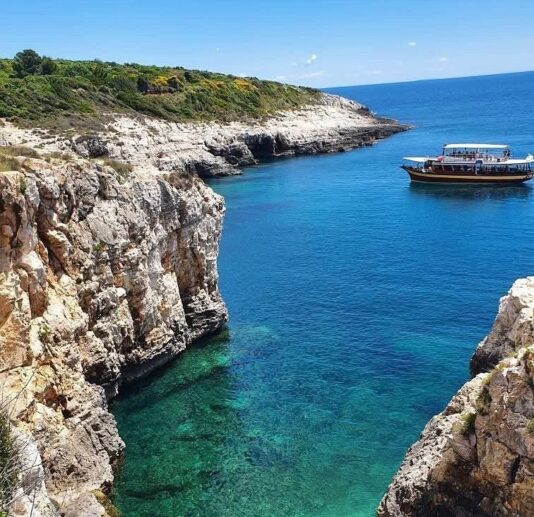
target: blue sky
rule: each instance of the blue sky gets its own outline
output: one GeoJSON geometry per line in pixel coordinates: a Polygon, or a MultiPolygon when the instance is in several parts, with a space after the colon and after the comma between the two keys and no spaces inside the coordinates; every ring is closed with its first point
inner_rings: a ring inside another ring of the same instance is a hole
{"type": "Polygon", "coordinates": [[[0,0],[0,18],[3,22],[0,37],[0,56],[8,57],[24,48],[33,48],[43,54],[58,57],[175,65],[279,80],[292,83],[322,87],[534,70],[534,2],[530,0],[365,0],[332,0],[328,1],[302,0],[233,0],[173,0],[0,0]]]}

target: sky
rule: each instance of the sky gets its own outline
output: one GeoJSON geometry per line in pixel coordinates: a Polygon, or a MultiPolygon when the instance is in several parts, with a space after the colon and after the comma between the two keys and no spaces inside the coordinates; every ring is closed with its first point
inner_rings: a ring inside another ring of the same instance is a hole
{"type": "Polygon", "coordinates": [[[42,54],[55,57],[177,66],[257,77],[316,87],[368,84],[534,70],[534,0],[528,0],[260,0],[0,0],[0,57],[11,57],[21,49],[32,48],[42,54]]]}

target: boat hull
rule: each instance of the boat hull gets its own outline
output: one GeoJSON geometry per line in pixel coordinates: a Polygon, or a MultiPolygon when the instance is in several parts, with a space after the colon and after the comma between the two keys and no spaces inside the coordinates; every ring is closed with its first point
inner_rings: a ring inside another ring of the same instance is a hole
{"type": "Polygon", "coordinates": [[[415,167],[405,166],[401,166],[409,175],[412,181],[431,183],[450,183],[473,184],[518,184],[532,179],[533,175],[532,173],[509,175],[499,175],[492,176],[488,175],[450,174],[445,174],[430,172],[421,172],[421,170],[415,167]]]}

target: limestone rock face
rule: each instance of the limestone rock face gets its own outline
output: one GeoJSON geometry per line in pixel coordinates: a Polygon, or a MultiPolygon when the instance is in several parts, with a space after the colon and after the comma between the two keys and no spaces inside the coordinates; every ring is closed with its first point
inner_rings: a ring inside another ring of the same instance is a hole
{"type": "MultiPolygon", "coordinates": [[[[120,183],[114,169],[80,159],[69,163],[57,160],[25,160],[25,172],[0,172],[0,379],[4,397],[13,397],[11,413],[20,431],[30,437],[43,470],[45,486],[39,488],[41,515],[54,515],[57,507],[65,515],[104,515],[105,511],[94,494],[110,491],[114,471],[124,446],[106,403],[122,382],[138,377],[176,356],[193,340],[218,330],[227,320],[227,311],[219,293],[216,261],[224,211],[224,201],[194,175],[175,173],[156,176],[136,172],[128,182],[120,183]]],[[[15,509],[24,516],[24,500],[15,509]]]]}
{"type": "Polygon", "coordinates": [[[505,357],[517,350],[534,342],[534,323],[533,319],[534,307],[534,278],[528,277],[516,281],[508,294],[501,299],[498,314],[491,332],[478,346],[471,360],[471,371],[474,376],[483,371],[489,371],[505,357]]]}
{"type": "Polygon", "coordinates": [[[275,113],[264,120],[226,123],[173,123],[147,117],[111,116],[106,131],[97,135],[70,137],[54,134],[47,135],[40,131],[28,132],[9,126],[0,129],[0,142],[37,146],[49,151],[73,151],[81,156],[92,158],[106,156],[154,171],[187,171],[206,177],[241,174],[241,168],[265,159],[298,155],[336,152],[369,145],[382,138],[407,129],[396,121],[377,117],[361,104],[336,96],[323,94],[318,103],[295,110],[275,113]]]}
{"type": "Polygon", "coordinates": [[[501,301],[498,314],[490,334],[479,346],[473,359],[474,371],[485,370],[463,386],[442,413],[434,417],[426,426],[419,440],[408,451],[404,461],[380,504],[377,514],[381,517],[400,516],[534,516],[534,337],[533,330],[534,276],[516,281],[509,293],[501,301]]]}

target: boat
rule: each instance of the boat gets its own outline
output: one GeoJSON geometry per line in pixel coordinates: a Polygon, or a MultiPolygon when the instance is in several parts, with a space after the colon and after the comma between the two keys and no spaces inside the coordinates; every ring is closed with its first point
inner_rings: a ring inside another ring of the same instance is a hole
{"type": "Polygon", "coordinates": [[[443,146],[442,155],[435,157],[404,157],[405,163],[401,166],[409,175],[412,181],[439,183],[474,183],[478,184],[511,183],[522,183],[534,178],[534,172],[531,166],[534,161],[534,156],[530,154],[524,159],[513,159],[509,145],[491,144],[463,143],[464,144],[447,144],[443,146]]]}

